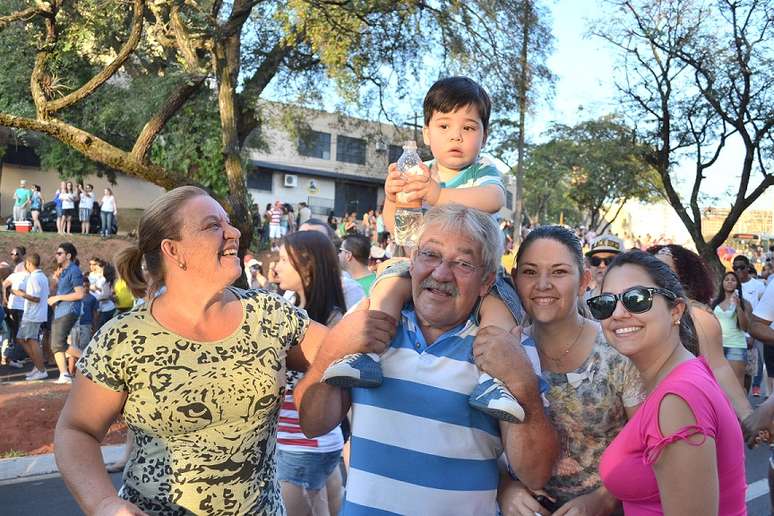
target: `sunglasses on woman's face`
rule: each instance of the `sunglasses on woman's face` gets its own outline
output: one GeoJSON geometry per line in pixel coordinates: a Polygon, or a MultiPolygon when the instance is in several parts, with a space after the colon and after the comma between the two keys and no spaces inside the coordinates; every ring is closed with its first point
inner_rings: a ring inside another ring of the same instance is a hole
{"type": "Polygon", "coordinates": [[[590,309],[592,316],[597,320],[604,320],[612,316],[619,300],[620,300],[626,310],[631,313],[638,314],[646,312],[652,308],[653,298],[654,293],[662,295],[673,302],[678,297],[672,292],[665,289],[654,287],[635,286],[619,294],[606,293],[590,298],[586,302],[590,309]]]}

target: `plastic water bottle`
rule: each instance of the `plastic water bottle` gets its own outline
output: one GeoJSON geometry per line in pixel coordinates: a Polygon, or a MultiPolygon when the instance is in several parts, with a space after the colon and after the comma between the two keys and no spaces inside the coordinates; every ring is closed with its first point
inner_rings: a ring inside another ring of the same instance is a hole
{"type": "MultiPolygon", "coordinates": [[[[416,246],[422,221],[421,199],[406,201],[407,194],[399,191],[396,196],[395,229],[394,241],[398,245],[412,247],[416,246]]],[[[417,152],[417,147],[415,141],[406,141],[403,146],[403,153],[398,160],[397,167],[402,176],[422,175],[423,171],[420,165],[422,161],[417,152]]]]}

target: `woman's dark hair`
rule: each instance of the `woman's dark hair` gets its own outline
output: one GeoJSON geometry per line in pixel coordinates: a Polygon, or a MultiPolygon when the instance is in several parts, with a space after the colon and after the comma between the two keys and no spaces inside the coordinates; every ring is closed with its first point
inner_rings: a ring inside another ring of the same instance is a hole
{"type": "Polygon", "coordinates": [[[98,264],[103,270],[103,276],[108,284],[112,287],[116,280],[116,270],[112,263],[103,259],[99,257],[93,257],[92,260],[98,264]]]}
{"type": "MultiPolygon", "coordinates": [[[[742,287],[742,283],[736,273],[732,271],[729,271],[724,273],[721,279],[720,286],[718,290],[718,294],[712,302],[711,306],[713,309],[721,303],[725,298],[725,290],[723,284],[727,276],[733,276],[736,281],[737,285],[736,289],[739,301],[744,307],[744,300],[742,287]]],[[[738,328],[740,328],[739,323],[738,316],[736,323],[738,328]]]]}
{"type": "Polygon", "coordinates": [[[669,244],[652,246],[646,250],[650,255],[667,254],[673,259],[678,277],[683,286],[688,298],[709,305],[713,298],[714,292],[714,285],[707,264],[699,255],[680,245],[669,244]]]}
{"type": "Polygon", "coordinates": [[[41,191],[41,187],[39,185],[35,184],[33,187],[35,191],[39,192],[41,191]]]}
{"type": "Polygon", "coordinates": [[[336,250],[332,242],[321,233],[316,231],[301,231],[286,235],[281,242],[285,247],[292,266],[298,273],[302,281],[306,303],[305,309],[311,319],[323,325],[327,324],[329,317],[334,310],[346,312],[346,305],[341,284],[341,273],[336,250]]]}
{"type": "Polygon", "coordinates": [[[602,288],[608,274],[613,270],[624,265],[634,265],[643,269],[657,286],[672,292],[679,298],[675,301],[664,298],[667,304],[671,308],[679,301],[683,302],[686,306],[680,321],[679,332],[681,341],[685,348],[695,355],[699,355],[699,349],[695,326],[690,315],[687,302],[688,298],[680,280],[674,272],[663,262],[650,253],[637,250],[633,250],[617,255],[608,267],[602,282],[602,288]]]}
{"type": "Polygon", "coordinates": [[[584,260],[581,243],[576,234],[572,231],[562,226],[554,225],[545,225],[543,226],[538,226],[529,233],[519,247],[516,258],[516,265],[520,263],[523,254],[537,239],[550,239],[555,241],[564,245],[571,254],[581,276],[584,274],[584,260]]]}

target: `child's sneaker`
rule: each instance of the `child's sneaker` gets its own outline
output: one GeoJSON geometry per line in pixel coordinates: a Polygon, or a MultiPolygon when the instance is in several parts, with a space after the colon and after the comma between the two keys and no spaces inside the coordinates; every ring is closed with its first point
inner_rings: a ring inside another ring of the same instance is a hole
{"type": "Polygon", "coordinates": [[[514,423],[518,423],[523,422],[525,415],[524,409],[502,382],[488,375],[483,374],[479,379],[479,383],[469,397],[469,405],[476,409],[485,413],[499,420],[514,423]]]}
{"type": "Polygon", "coordinates": [[[334,386],[344,388],[351,388],[355,387],[368,388],[381,386],[383,379],[381,367],[378,355],[370,353],[358,353],[345,356],[334,362],[327,368],[322,377],[322,381],[334,386]]]}

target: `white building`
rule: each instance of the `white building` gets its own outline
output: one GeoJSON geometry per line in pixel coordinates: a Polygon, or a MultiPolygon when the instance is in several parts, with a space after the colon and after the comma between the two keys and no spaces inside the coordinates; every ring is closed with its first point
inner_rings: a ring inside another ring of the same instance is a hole
{"type": "Polygon", "coordinates": [[[277,103],[261,102],[262,117],[265,121],[260,134],[268,149],[246,149],[248,189],[261,210],[276,200],[293,205],[306,201],[318,217],[327,216],[332,209],[337,216],[354,212],[361,214],[382,205],[384,200],[383,187],[389,163],[395,162],[402,153],[402,142],[414,137],[411,130],[400,130],[389,124],[368,121],[320,111],[297,108],[277,103]]]}

